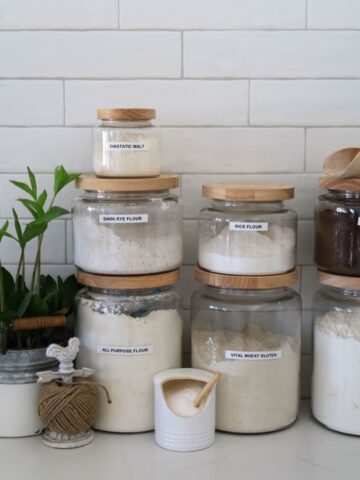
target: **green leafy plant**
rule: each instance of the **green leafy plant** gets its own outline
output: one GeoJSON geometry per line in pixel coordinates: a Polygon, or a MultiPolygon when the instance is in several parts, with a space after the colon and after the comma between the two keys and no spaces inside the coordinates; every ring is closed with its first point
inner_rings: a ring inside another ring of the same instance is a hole
{"type": "Polygon", "coordinates": [[[53,190],[50,195],[46,190],[39,191],[36,177],[29,167],[27,168],[28,178],[28,183],[12,180],[11,183],[21,190],[22,195],[18,200],[28,211],[33,219],[23,226],[16,210],[12,208],[14,233],[9,232],[10,223],[7,219],[0,229],[0,241],[6,237],[16,242],[19,248],[19,260],[15,276],[0,264],[0,347],[4,352],[8,347],[23,348],[37,347],[42,345],[47,332],[31,331],[13,331],[14,319],[61,314],[68,314],[79,286],[73,274],[63,281],[59,276],[56,280],[51,276],[41,275],[41,253],[44,236],[50,223],[56,219],[71,212],[55,204],[58,194],[69,184],[78,178],[78,174],[69,174],[63,166],[57,166],[54,172],[53,190]],[[26,246],[33,240],[37,242],[35,261],[32,268],[30,285],[26,284],[26,246]]]}

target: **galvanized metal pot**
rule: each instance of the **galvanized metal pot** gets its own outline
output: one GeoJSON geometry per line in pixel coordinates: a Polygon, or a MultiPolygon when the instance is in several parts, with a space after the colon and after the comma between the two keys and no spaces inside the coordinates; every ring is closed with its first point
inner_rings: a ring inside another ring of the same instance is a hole
{"type": "Polygon", "coordinates": [[[36,372],[57,368],[57,360],[46,358],[46,348],[39,349],[17,350],[9,350],[3,355],[0,354],[0,437],[18,437],[29,436],[41,433],[42,429],[42,424],[37,412],[37,403],[40,386],[37,382],[37,377],[36,372]]]}

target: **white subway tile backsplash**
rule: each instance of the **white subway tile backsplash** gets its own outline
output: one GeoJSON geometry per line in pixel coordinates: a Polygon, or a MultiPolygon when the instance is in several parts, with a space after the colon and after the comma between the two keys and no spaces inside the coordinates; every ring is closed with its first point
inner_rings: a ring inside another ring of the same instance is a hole
{"type": "Polygon", "coordinates": [[[314,224],[312,220],[300,220],[298,223],[298,235],[297,239],[298,245],[298,250],[297,261],[299,265],[314,265],[314,224]]]}
{"type": "Polygon", "coordinates": [[[251,81],[250,110],[250,125],[327,126],[355,126],[360,125],[360,80],[266,80],[251,81]]]}
{"type": "Polygon", "coordinates": [[[171,172],[196,173],[217,173],[226,172],[230,173],[283,172],[302,172],[304,168],[304,130],[295,128],[167,128],[162,130],[162,139],[164,170],[171,172]]]}
{"type": "MultiPolygon", "coordinates": [[[[34,126],[63,125],[63,85],[62,81],[57,81],[39,80],[35,81],[13,80],[0,80],[0,126],[34,126]]],[[[16,58],[14,57],[14,63],[16,63],[16,58]]]]}
{"type": "Polygon", "coordinates": [[[221,32],[186,32],[184,38],[184,72],[186,77],[231,77],[248,78],[300,78],[329,77],[333,78],[360,77],[360,59],[357,54],[360,49],[360,32],[312,32],[306,31],[296,32],[221,32]]]}
{"type": "Polygon", "coordinates": [[[0,128],[0,171],[4,173],[11,172],[26,172],[26,167],[31,166],[32,171],[45,173],[51,171],[58,165],[63,165],[67,170],[72,171],[81,172],[92,171],[92,134],[91,129],[84,128],[10,128],[0,128]]]}
{"type": "Polygon", "coordinates": [[[301,289],[302,297],[302,304],[304,310],[312,310],[312,298],[316,291],[320,288],[320,284],[317,280],[316,275],[317,270],[315,266],[312,267],[308,266],[306,267],[302,267],[301,289]]]}
{"type": "Polygon", "coordinates": [[[118,22],[117,14],[118,10],[118,0],[86,0],[85,4],[83,0],[14,0],[1,0],[0,21],[0,29],[93,29],[100,29],[117,28],[118,22]]]}
{"type": "Polygon", "coordinates": [[[116,106],[131,107],[135,105],[157,109],[157,124],[164,125],[184,126],[191,125],[243,125],[247,124],[248,98],[248,82],[239,80],[232,81],[172,80],[122,81],[65,81],[66,125],[92,125],[96,123],[96,108],[116,106]]]}
{"type": "Polygon", "coordinates": [[[193,265],[197,263],[198,251],[198,224],[197,220],[184,220],[184,259],[183,261],[184,265],[193,265]]]}
{"type": "Polygon", "coordinates": [[[308,0],[308,27],[315,29],[356,29],[360,28],[360,4],[358,0],[308,0]]]}
{"type": "Polygon", "coordinates": [[[308,354],[308,355],[312,353],[312,312],[310,311],[303,311],[302,316],[302,347],[301,349],[303,354],[308,354]]]}
{"type": "Polygon", "coordinates": [[[73,233],[72,220],[68,220],[67,222],[66,220],[66,263],[71,264],[73,264],[74,259],[73,238],[73,233]]]}
{"type": "Polygon", "coordinates": [[[337,150],[349,147],[360,147],[360,128],[308,128],[306,135],[306,172],[323,172],[323,164],[326,157],[330,154],[337,150]]]}
{"type": "Polygon", "coordinates": [[[181,48],[180,34],[173,32],[1,32],[0,37],[0,56],[3,60],[0,64],[0,76],[7,77],[71,77],[82,78],[91,77],[95,78],[118,77],[167,77],[172,78],[180,76],[181,48]]]}

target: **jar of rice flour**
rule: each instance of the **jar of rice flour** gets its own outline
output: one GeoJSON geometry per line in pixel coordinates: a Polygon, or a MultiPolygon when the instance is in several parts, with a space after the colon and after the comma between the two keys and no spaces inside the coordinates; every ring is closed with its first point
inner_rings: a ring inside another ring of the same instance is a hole
{"type": "Polygon", "coordinates": [[[283,273],[292,270],[296,264],[296,239],[297,217],[294,211],[285,207],[282,201],[294,198],[294,187],[266,184],[252,185],[237,183],[216,183],[203,186],[203,196],[213,199],[210,208],[201,209],[199,217],[199,266],[213,272],[236,275],[271,275],[283,273]]]}
{"type": "Polygon", "coordinates": [[[298,415],[299,397],[299,380],[301,349],[301,301],[299,295],[288,287],[297,281],[297,270],[279,275],[260,277],[224,275],[209,272],[196,267],[196,279],[205,284],[192,296],[192,366],[204,370],[221,373],[216,393],[216,429],[236,433],[257,433],[274,431],[287,427],[295,421],[298,415]]]}
{"type": "Polygon", "coordinates": [[[156,117],[156,111],[152,109],[127,108],[111,108],[107,109],[99,109],[96,117],[102,121],[101,125],[94,128],[93,141],[94,163],[94,172],[100,177],[150,177],[160,175],[161,169],[160,142],[159,129],[153,127],[151,120],[156,117]]]}
{"type": "Polygon", "coordinates": [[[131,277],[102,276],[77,272],[78,282],[87,286],[78,293],[76,301],[77,333],[81,342],[80,350],[77,360],[79,366],[96,369],[94,380],[103,384],[108,388],[112,401],[111,406],[100,396],[95,428],[113,432],[140,432],[152,430],[154,426],[154,405],[153,376],[164,370],[181,367],[181,350],[182,322],[179,312],[179,297],[174,286],[179,277],[179,269],[165,274],[131,277]]]}
{"type": "Polygon", "coordinates": [[[315,294],[313,302],[313,315],[314,341],[312,387],[312,410],[314,417],[328,428],[347,434],[360,435],[360,379],[358,374],[360,366],[360,278],[329,274],[318,271],[318,279],[324,286],[315,294]]]}
{"type": "Polygon", "coordinates": [[[140,275],[168,271],[180,266],[182,259],[182,208],[178,196],[169,193],[169,189],[179,186],[179,177],[175,175],[162,175],[156,178],[140,179],[101,179],[91,175],[82,175],[76,182],[77,187],[86,191],[73,202],[74,263],[77,267],[87,272],[102,274],[123,275],[140,275]]]}

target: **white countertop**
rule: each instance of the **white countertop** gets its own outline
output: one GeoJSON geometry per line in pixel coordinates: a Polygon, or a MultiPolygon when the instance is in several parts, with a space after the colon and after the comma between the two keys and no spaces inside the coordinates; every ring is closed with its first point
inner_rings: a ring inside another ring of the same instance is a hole
{"type": "Polygon", "coordinates": [[[292,427],[277,433],[258,435],[249,435],[217,434],[215,444],[206,450],[188,453],[169,452],[158,447],[154,442],[152,433],[131,435],[96,433],[95,441],[90,445],[77,449],[65,451],[50,449],[42,445],[40,437],[17,439],[0,439],[0,478],[10,480],[81,480],[104,480],[108,479],[125,480],[216,480],[273,480],[358,480],[360,476],[360,438],[344,435],[327,430],[310,417],[309,402],[304,402],[300,418],[292,427]]]}

